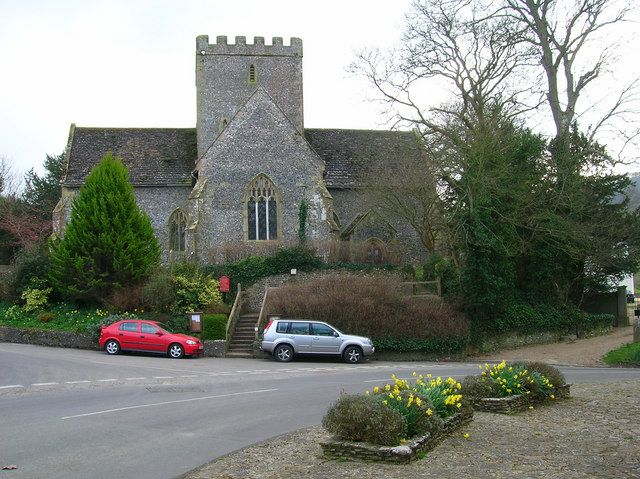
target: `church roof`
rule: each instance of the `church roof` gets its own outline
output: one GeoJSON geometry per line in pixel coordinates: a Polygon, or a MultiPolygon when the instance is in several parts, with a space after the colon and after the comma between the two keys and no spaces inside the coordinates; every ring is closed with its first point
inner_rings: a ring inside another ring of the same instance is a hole
{"type": "Polygon", "coordinates": [[[191,185],[191,173],[194,168],[197,154],[196,141],[196,133],[194,128],[91,128],[71,126],[67,171],[63,182],[63,186],[74,187],[81,186],[92,169],[108,151],[121,158],[128,169],[130,182],[135,186],[162,186],[191,185]]]}
{"type": "MultiPolygon", "coordinates": [[[[191,185],[191,174],[195,166],[197,152],[195,128],[92,128],[72,126],[67,171],[63,185],[69,187],[78,187],[82,185],[91,170],[108,151],[121,158],[129,171],[130,182],[135,186],[164,186],[191,185]]],[[[393,165],[394,158],[421,155],[421,146],[412,132],[373,130],[319,129],[305,129],[305,137],[310,145],[326,164],[326,188],[350,188],[360,186],[359,175],[366,171],[366,165],[373,164],[393,165]]]]}
{"type": "Polygon", "coordinates": [[[361,186],[360,175],[366,171],[368,165],[382,165],[390,169],[398,157],[419,157],[422,153],[421,146],[415,134],[409,131],[364,130],[330,129],[305,129],[305,135],[307,140],[319,156],[326,162],[326,187],[331,188],[348,188],[361,186]]]}

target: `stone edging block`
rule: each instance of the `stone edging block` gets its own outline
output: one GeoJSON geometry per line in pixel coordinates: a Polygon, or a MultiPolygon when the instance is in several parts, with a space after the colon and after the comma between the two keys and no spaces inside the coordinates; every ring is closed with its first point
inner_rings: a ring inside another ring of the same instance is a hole
{"type": "Polygon", "coordinates": [[[467,413],[458,413],[445,419],[443,429],[436,434],[428,434],[414,438],[402,445],[393,447],[387,446],[379,446],[367,443],[335,440],[324,441],[320,443],[324,456],[333,459],[352,459],[366,461],[397,463],[408,463],[417,459],[419,455],[432,449],[447,436],[471,421],[473,416],[472,409],[467,413]]]}
{"type": "MultiPolygon", "coordinates": [[[[474,410],[478,411],[505,414],[509,414],[524,411],[530,406],[536,404],[549,401],[548,397],[541,395],[515,395],[501,398],[484,398],[473,401],[472,403],[474,410]]],[[[565,385],[554,388],[554,394],[556,399],[564,399],[570,396],[570,384],[565,385]]]]}

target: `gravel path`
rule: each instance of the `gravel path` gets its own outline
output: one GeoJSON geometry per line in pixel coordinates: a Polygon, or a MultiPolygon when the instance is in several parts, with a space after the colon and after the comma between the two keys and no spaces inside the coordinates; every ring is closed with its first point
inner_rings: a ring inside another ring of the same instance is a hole
{"type": "Polygon", "coordinates": [[[285,435],[231,454],[184,475],[182,479],[246,479],[307,478],[311,479],[424,478],[561,478],[565,479],[602,478],[638,479],[640,473],[640,380],[601,384],[579,384],[572,386],[572,398],[511,416],[476,413],[473,421],[459,433],[446,439],[424,459],[405,466],[352,462],[327,461],[321,457],[318,441],[327,435],[322,428],[316,427],[285,435]],[[465,432],[470,434],[469,440],[462,437],[465,432]]]}
{"type": "Polygon", "coordinates": [[[508,360],[506,361],[523,360],[542,361],[552,364],[557,364],[591,366],[607,366],[601,360],[602,356],[610,351],[633,341],[633,326],[615,328],[610,334],[585,339],[581,339],[565,342],[527,346],[516,349],[502,351],[477,358],[481,360],[495,361],[508,360]]]}

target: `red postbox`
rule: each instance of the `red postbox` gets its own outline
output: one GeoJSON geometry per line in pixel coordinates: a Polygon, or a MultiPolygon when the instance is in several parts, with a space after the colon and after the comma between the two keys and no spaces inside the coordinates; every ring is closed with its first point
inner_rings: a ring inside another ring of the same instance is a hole
{"type": "Polygon", "coordinates": [[[228,293],[230,290],[230,278],[227,276],[221,276],[219,279],[219,291],[223,293],[228,293]]]}

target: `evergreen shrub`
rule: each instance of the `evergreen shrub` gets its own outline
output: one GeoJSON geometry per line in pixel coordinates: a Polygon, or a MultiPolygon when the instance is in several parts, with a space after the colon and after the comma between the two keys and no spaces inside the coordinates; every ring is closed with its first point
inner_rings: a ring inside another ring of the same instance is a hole
{"type": "Polygon", "coordinates": [[[201,319],[202,323],[202,328],[201,339],[210,340],[226,340],[226,328],[228,316],[225,314],[203,314],[201,319]]]}
{"type": "Polygon", "coordinates": [[[128,172],[121,160],[107,153],[89,175],[72,204],[71,217],[63,238],[52,242],[52,252],[49,279],[57,291],[70,298],[85,301],[102,301],[116,288],[124,288],[145,279],[151,270],[159,264],[160,250],[148,216],[138,208],[132,186],[128,180],[128,172]]]}
{"type": "Polygon", "coordinates": [[[329,409],[322,421],[323,427],[341,439],[349,441],[362,441],[380,445],[393,446],[398,445],[401,439],[407,435],[406,423],[402,415],[398,411],[386,406],[381,400],[371,395],[342,395],[329,409]]]}

